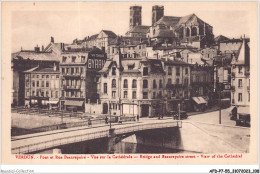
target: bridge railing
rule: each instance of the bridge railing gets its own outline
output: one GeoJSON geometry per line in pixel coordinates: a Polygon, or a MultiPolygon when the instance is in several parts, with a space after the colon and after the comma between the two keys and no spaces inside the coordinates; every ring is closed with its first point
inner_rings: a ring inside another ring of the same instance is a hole
{"type": "Polygon", "coordinates": [[[175,122],[170,122],[156,123],[152,123],[151,125],[151,123],[135,125],[131,126],[123,127],[115,129],[115,134],[121,134],[125,133],[134,132],[142,130],[147,130],[151,129],[164,128],[176,126],[179,126],[180,125],[179,121],[173,121],[175,122]]]}
{"type": "Polygon", "coordinates": [[[32,144],[21,146],[14,148],[11,149],[12,153],[15,154],[21,154],[39,151],[45,149],[52,148],[54,147],[72,143],[82,142],[83,141],[95,139],[104,137],[108,137],[108,133],[109,134],[108,130],[101,130],[103,131],[90,132],[90,133],[75,135],[67,137],[58,138],[50,140],[32,144]]]}

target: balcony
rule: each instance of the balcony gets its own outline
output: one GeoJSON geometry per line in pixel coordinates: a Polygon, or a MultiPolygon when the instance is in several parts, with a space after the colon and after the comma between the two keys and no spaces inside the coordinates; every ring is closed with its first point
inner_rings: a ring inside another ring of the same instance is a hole
{"type": "Polygon", "coordinates": [[[182,84],[166,84],[166,89],[180,88],[182,87],[182,84]]]}
{"type": "Polygon", "coordinates": [[[63,74],[62,73],[63,77],[67,77],[78,78],[82,77],[83,78],[84,77],[83,74],[77,73],[69,74],[71,73],[65,73],[67,74],[63,74]]]}
{"type": "Polygon", "coordinates": [[[72,89],[70,90],[80,89],[82,87],[79,85],[75,85],[71,86],[63,85],[63,89],[72,89]]]}

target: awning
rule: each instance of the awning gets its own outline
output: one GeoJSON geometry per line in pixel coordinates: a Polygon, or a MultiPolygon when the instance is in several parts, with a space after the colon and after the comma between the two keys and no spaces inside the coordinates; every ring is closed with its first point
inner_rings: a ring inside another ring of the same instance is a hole
{"type": "Polygon", "coordinates": [[[51,101],[47,101],[48,104],[56,104],[60,101],[53,100],[51,101]]]}
{"type": "Polygon", "coordinates": [[[250,107],[238,107],[238,112],[236,113],[241,114],[250,114],[250,107]]]}
{"type": "Polygon", "coordinates": [[[193,100],[198,104],[207,104],[207,101],[202,97],[192,97],[193,100]]]}
{"type": "Polygon", "coordinates": [[[65,100],[65,101],[64,105],[77,106],[82,106],[83,105],[83,101],[75,101],[69,100],[65,100]]]}

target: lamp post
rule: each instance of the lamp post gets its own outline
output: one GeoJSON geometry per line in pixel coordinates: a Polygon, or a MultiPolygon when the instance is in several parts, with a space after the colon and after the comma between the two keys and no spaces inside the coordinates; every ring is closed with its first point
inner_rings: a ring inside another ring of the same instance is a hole
{"type": "Polygon", "coordinates": [[[109,100],[109,109],[110,121],[110,130],[112,126],[111,125],[111,104],[109,100]]]}

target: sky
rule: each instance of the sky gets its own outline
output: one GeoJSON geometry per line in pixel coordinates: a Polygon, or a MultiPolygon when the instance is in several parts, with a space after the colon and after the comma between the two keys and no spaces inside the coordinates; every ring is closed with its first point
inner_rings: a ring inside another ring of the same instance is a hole
{"type": "Polygon", "coordinates": [[[12,32],[12,52],[20,51],[21,47],[25,50],[31,50],[37,45],[41,47],[42,45],[46,47],[50,41],[50,36],[54,37],[55,42],[71,43],[75,38],[82,39],[87,36],[99,33],[102,29],[114,31],[118,35],[124,35],[129,27],[129,9],[131,5],[138,5],[142,6],[142,25],[151,25],[152,7],[154,5],[164,5],[164,16],[184,16],[194,13],[202,20],[213,26],[213,32],[215,36],[222,35],[232,38],[239,37],[243,35],[249,36],[249,15],[247,11],[236,8],[233,6],[228,10],[223,10],[223,4],[218,7],[216,4],[205,3],[201,5],[187,3],[173,2],[109,2],[97,3],[93,2],[85,3],[80,2],[71,4],[51,3],[42,5],[41,2],[33,6],[36,8],[26,9],[21,8],[21,10],[12,12],[12,20],[11,24],[12,32]]]}

